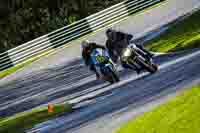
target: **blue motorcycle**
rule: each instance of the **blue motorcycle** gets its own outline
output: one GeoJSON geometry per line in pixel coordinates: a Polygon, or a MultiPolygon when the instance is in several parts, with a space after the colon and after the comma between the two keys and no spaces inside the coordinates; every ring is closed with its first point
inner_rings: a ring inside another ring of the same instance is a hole
{"type": "Polygon", "coordinates": [[[116,68],[109,55],[107,51],[108,50],[102,50],[104,49],[96,48],[98,49],[94,49],[91,54],[90,63],[94,65],[97,71],[98,72],[102,75],[104,80],[111,82],[109,83],[114,83],[120,81],[119,77],[117,73],[116,68]]]}

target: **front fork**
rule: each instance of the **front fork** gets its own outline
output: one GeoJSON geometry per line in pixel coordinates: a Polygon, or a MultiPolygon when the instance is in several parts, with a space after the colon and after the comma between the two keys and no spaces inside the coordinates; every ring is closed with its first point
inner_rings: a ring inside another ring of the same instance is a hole
{"type": "Polygon", "coordinates": [[[138,70],[141,69],[141,65],[140,67],[136,62],[136,58],[138,57],[134,57],[134,59],[129,59],[129,61],[127,63],[132,66],[135,67],[133,68],[138,70]],[[129,64],[129,62],[130,62],[130,63],[129,64]]]}

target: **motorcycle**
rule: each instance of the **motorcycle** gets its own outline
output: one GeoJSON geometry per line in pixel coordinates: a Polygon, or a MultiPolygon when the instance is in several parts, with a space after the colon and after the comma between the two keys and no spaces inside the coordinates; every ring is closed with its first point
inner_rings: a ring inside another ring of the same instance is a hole
{"type": "Polygon", "coordinates": [[[109,83],[114,83],[120,81],[119,76],[117,74],[116,68],[109,55],[107,51],[108,50],[105,50],[97,48],[98,49],[93,50],[91,54],[91,64],[93,64],[96,68],[97,71],[102,75],[104,80],[111,82],[109,83]]]}
{"type": "Polygon", "coordinates": [[[145,69],[149,72],[153,74],[154,73],[158,70],[158,66],[154,63],[153,62],[152,58],[146,59],[148,58],[145,58],[143,51],[140,50],[132,47],[128,47],[123,49],[121,55],[120,54],[120,59],[123,63],[124,62],[130,66],[134,69],[136,69],[136,67],[140,69],[145,69]]]}

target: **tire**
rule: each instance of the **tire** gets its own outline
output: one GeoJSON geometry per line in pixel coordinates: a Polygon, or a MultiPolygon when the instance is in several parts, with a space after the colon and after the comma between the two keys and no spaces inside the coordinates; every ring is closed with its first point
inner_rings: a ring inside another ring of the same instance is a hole
{"type": "Polygon", "coordinates": [[[109,68],[110,73],[109,71],[109,82],[112,84],[120,81],[119,77],[116,73],[116,72],[110,69],[109,68]]]}
{"type": "Polygon", "coordinates": [[[138,58],[137,58],[136,62],[137,60],[139,64],[143,66],[142,67],[146,69],[146,70],[152,74],[154,73],[158,70],[158,66],[155,64],[150,64],[149,62],[147,63],[144,61],[138,58]]]}
{"type": "Polygon", "coordinates": [[[158,70],[158,65],[154,64],[152,64],[152,68],[153,67],[155,72],[154,73],[158,70]]]}

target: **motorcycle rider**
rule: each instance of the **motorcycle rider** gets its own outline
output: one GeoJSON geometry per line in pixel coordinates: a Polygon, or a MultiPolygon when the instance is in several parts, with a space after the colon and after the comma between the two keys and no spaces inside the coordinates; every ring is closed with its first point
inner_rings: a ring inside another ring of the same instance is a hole
{"type": "Polygon", "coordinates": [[[100,76],[100,75],[96,69],[96,67],[92,64],[90,64],[90,56],[93,50],[97,48],[106,49],[104,46],[97,44],[93,42],[89,42],[88,40],[84,40],[84,42],[83,40],[81,44],[82,48],[82,56],[84,60],[86,66],[89,66],[89,69],[94,72],[95,72],[97,80],[98,79],[102,78],[100,76]]]}
{"type": "MultiPolygon", "coordinates": [[[[107,36],[106,46],[110,55],[112,59],[115,63],[118,61],[120,54],[124,48],[128,47],[130,45],[135,48],[139,50],[137,51],[141,51],[143,52],[139,52],[146,58],[149,59],[153,57],[153,54],[148,51],[145,49],[144,49],[142,45],[140,45],[133,43],[130,44],[131,39],[132,41],[133,35],[119,31],[118,31],[110,28],[106,30],[106,38],[107,36]]],[[[126,68],[132,69],[133,68],[124,62],[121,62],[123,67],[126,68]]],[[[136,71],[139,75],[140,72],[140,68],[139,70],[136,66],[136,71]]]]}

